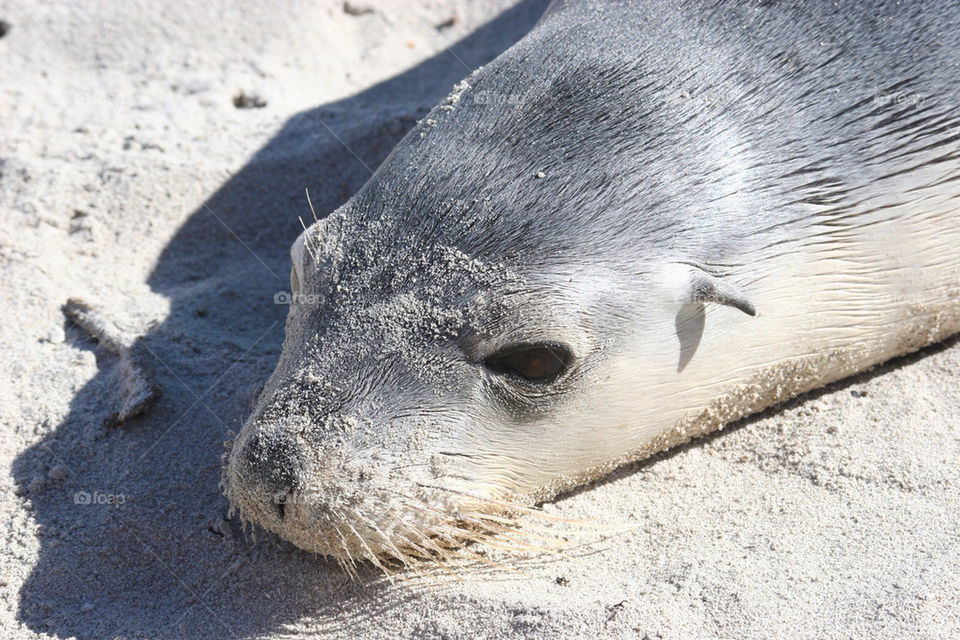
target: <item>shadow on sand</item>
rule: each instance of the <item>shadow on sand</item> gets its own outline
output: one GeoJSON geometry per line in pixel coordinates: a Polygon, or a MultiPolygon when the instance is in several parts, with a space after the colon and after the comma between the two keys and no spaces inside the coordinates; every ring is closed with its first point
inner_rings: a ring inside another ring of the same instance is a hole
{"type": "Polygon", "coordinates": [[[222,452],[230,430],[238,430],[257,384],[266,379],[280,352],[286,306],[274,304],[274,294],[288,289],[288,247],[299,231],[296,215],[305,211],[304,188],[308,186],[318,213],[328,214],[356,192],[399,139],[468,72],[495,57],[528,32],[545,7],[546,0],[526,0],[448,49],[408,71],[355,96],[294,115],[281,131],[192,215],[165,248],[147,283],[171,302],[170,316],[144,336],[165,395],[149,413],[119,429],[105,430],[101,422],[110,409],[102,399],[115,384],[115,361],[73,327],[67,327],[68,339],[77,347],[96,351],[101,372],[74,395],[68,417],[50,435],[15,459],[14,472],[18,494],[28,496],[41,545],[35,566],[19,595],[18,619],[32,631],[79,638],[245,638],[278,632],[308,617],[316,620],[354,610],[359,599],[383,608],[415,595],[408,591],[355,585],[334,564],[274,540],[250,541],[226,515],[228,505],[218,490],[222,452]],[[318,176],[335,177],[333,182],[319,182],[318,176]]]}

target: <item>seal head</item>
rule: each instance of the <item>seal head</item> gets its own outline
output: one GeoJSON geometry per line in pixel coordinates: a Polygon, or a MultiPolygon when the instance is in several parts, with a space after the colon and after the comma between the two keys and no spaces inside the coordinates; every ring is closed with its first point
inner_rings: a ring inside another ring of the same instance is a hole
{"type": "Polygon", "coordinates": [[[921,47],[915,56],[882,57],[907,46],[921,16],[878,4],[891,23],[822,3],[811,18],[803,2],[755,6],[585,2],[553,10],[530,34],[491,64],[468,77],[401,142],[367,184],[346,205],[304,232],[292,247],[292,298],[281,359],[229,454],[225,470],[226,495],[242,515],[304,548],[341,559],[403,565],[444,553],[461,542],[511,534],[508,513],[759,409],[959,330],[957,313],[960,233],[954,223],[960,161],[936,147],[955,120],[956,82],[945,82],[923,111],[849,102],[866,78],[901,76],[929,84],[954,67],[951,48],[921,47]],[[871,35],[842,42],[861,56],[855,65],[804,29],[825,33],[843,18],[843,32],[871,35]],[[905,305],[899,295],[908,284],[923,304],[905,305]],[[683,87],[729,99],[693,101],[683,87]]]}
{"type": "MultiPolygon", "coordinates": [[[[341,209],[303,233],[292,247],[291,303],[282,355],[250,418],[234,442],[226,469],[227,494],[243,516],[306,549],[343,558],[410,560],[411,554],[435,553],[438,545],[495,534],[491,514],[547,496],[603,471],[605,463],[638,445],[622,420],[635,398],[624,397],[623,377],[635,375],[638,348],[658,353],[657,340],[675,340],[677,313],[715,302],[755,313],[743,293],[689,259],[696,248],[684,230],[685,220],[644,215],[659,208],[702,212],[703,193],[725,188],[722,181],[686,194],[671,186],[688,168],[674,161],[675,176],[623,151],[620,140],[634,140],[656,156],[681,143],[683,131],[661,137],[655,146],[636,132],[669,130],[658,110],[635,105],[633,86],[646,75],[638,64],[611,60],[598,29],[590,52],[574,65],[536,78],[571,27],[551,28],[548,20],[507,54],[465,80],[408,135],[365,187],[341,209]],[[601,435],[620,424],[618,436],[601,435]]],[[[641,358],[652,371],[677,369],[676,355],[641,358]]]]}

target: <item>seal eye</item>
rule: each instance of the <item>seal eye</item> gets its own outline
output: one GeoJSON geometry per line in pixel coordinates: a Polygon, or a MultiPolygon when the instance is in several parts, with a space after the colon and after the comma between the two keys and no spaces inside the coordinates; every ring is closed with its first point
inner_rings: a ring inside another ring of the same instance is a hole
{"type": "Polygon", "coordinates": [[[553,382],[563,374],[569,366],[572,359],[572,354],[565,346],[554,344],[523,344],[509,347],[496,353],[485,360],[484,364],[493,371],[500,374],[512,375],[528,382],[543,384],[553,382]]]}

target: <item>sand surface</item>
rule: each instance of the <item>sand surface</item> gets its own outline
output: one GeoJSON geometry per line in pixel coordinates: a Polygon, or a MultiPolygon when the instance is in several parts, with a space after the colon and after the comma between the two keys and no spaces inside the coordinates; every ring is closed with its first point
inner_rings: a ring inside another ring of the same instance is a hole
{"type": "Polygon", "coordinates": [[[308,210],[302,192],[308,186],[319,211],[328,213],[357,190],[401,135],[471,69],[491,59],[530,29],[545,2],[434,0],[371,4],[358,0],[346,12],[340,2],[206,3],[116,0],[70,3],[8,0],[0,11],[9,28],[0,40],[0,524],[0,638],[159,638],[416,637],[420,638],[569,637],[680,638],[960,638],[960,346],[954,341],[879,369],[612,476],[608,481],[548,506],[552,513],[634,528],[555,557],[516,563],[521,573],[476,569],[461,581],[406,578],[392,585],[365,571],[366,587],[353,583],[334,564],[269,538],[252,541],[231,518],[217,488],[224,440],[239,427],[256,386],[269,374],[280,350],[286,306],[273,304],[273,294],[287,288],[288,248],[308,210]],[[73,295],[87,298],[124,331],[144,336],[165,395],[148,414],[112,431],[102,425],[117,403],[118,359],[65,322],[60,306],[73,295]]]}

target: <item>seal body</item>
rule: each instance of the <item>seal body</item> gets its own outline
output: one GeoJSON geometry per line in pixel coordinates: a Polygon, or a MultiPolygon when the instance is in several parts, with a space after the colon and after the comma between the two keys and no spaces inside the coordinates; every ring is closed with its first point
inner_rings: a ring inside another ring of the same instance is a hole
{"type": "Polygon", "coordinates": [[[292,248],[292,303],[281,360],[230,452],[225,473],[227,495],[243,516],[309,550],[344,558],[405,563],[510,529],[497,513],[548,498],[602,474],[795,395],[960,332],[960,5],[799,2],[654,2],[571,2],[554,5],[529,35],[490,64],[470,75],[404,139],[355,198],[301,235],[292,248]]]}

